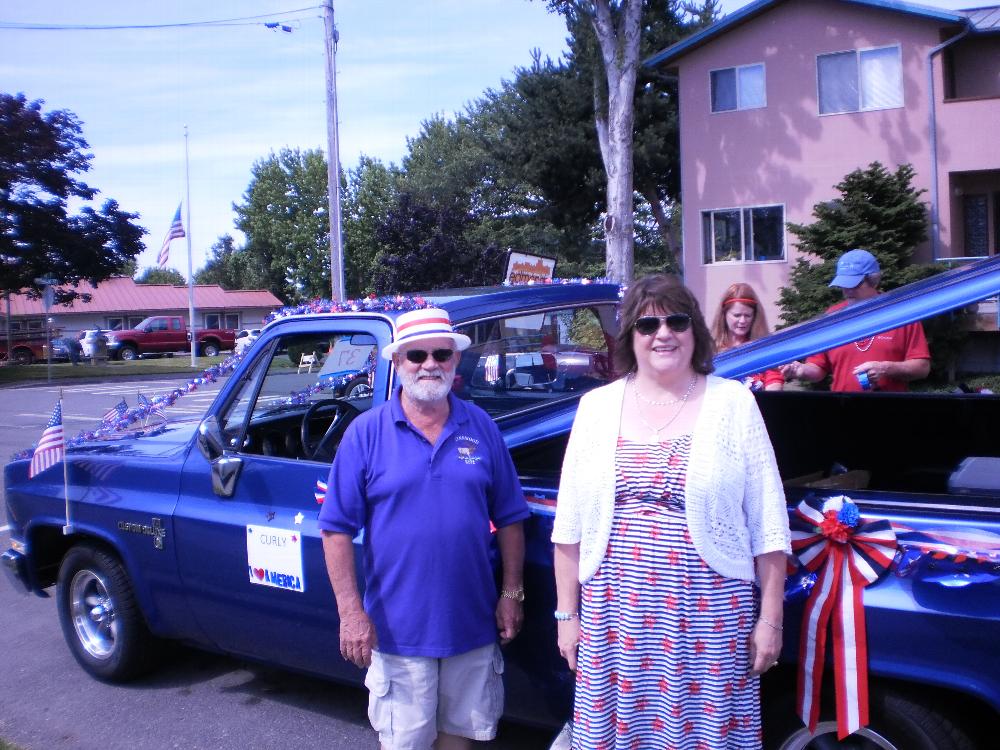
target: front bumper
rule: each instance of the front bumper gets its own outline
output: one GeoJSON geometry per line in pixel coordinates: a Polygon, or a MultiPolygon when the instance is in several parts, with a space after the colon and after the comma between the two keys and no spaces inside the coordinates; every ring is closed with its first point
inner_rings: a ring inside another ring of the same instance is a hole
{"type": "Polygon", "coordinates": [[[27,558],[22,554],[10,548],[0,556],[0,563],[12,586],[16,589],[25,593],[30,593],[32,590],[28,569],[27,558]]]}

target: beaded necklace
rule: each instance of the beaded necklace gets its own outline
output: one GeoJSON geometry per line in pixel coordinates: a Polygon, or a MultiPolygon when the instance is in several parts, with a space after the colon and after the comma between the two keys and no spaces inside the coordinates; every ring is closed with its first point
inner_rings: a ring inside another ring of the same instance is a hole
{"type": "Polygon", "coordinates": [[[637,415],[644,426],[651,431],[650,442],[661,442],[660,434],[670,426],[679,416],[691,394],[697,381],[697,373],[690,382],[682,397],[666,402],[657,402],[646,399],[640,395],[635,378],[632,379],[633,393],[636,399],[637,415]],[[641,400],[645,400],[648,404],[663,405],[679,404],[673,415],[660,427],[656,427],[646,420],[642,412],[641,400]]]}
{"type": "Polygon", "coordinates": [[[873,344],[876,337],[872,336],[869,340],[868,343],[863,346],[856,341],[855,340],[854,345],[858,350],[860,352],[866,352],[870,349],[873,344]]]}

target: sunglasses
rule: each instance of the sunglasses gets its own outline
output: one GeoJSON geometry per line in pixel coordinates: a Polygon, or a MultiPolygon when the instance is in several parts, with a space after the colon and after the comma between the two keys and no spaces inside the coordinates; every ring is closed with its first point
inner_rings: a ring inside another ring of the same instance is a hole
{"type": "Polygon", "coordinates": [[[436,349],[431,352],[424,350],[412,349],[405,352],[405,358],[410,362],[416,364],[421,364],[425,362],[430,355],[436,363],[443,363],[449,361],[452,357],[454,353],[453,349],[444,349],[436,349]]]}
{"type": "Polygon", "coordinates": [[[644,316],[637,319],[634,325],[634,329],[640,334],[646,336],[650,336],[656,334],[659,330],[661,325],[665,323],[670,330],[675,333],[681,333],[688,330],[692,324],[692,319],[690,315],[683,313],[675,313],[665,316],[644,316]]]}

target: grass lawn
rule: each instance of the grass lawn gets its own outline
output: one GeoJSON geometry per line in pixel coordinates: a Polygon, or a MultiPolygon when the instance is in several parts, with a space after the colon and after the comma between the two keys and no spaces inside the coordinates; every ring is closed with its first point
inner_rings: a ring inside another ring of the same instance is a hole
{"type": "MultiPolygon", "coordinates": [[[[196,359],[197,367],[191,368],[190,355],[176,355],[171,358],[142,359],[130,362],[120,361],[110,361],[96,365],[84,362],[77,366],[66,363],[52,363],[52,381],[87,379],[106,380],[121,377],[147,376],[152,377],[170,374],[186,374],[193,378],[209,367],[224,360],[226,356],[208,357],[200,357],[196,359]]],[[[47,381],[47,365],[43,363],[19,366],[3,364],[0,368],[0,387],[6,387],[47,381]]]]}

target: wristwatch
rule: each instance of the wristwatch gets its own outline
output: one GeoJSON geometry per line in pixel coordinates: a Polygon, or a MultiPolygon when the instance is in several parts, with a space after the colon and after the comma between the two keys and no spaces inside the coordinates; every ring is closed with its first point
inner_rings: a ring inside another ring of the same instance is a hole
{"type": "Polygon", "coordinates": [[[501,589],[500,596],[503,598],[507,598],[519,602],[523,602],[525,599],[525,595],[523,587],[519,587],[514,589],[501,589]]]}

